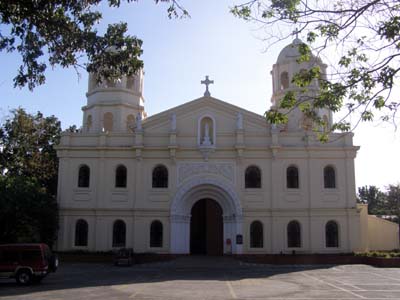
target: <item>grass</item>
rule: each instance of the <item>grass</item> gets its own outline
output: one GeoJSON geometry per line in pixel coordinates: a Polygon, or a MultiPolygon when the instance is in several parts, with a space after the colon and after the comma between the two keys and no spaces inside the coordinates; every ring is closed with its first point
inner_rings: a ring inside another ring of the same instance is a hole
{"type": "Polygon", "coordinates": [[[395,250],[387,251],[375,251],[363,252],[355,253],[355,256],[378,257],[376,258],[400,258],[400,249],[393,249],[395,250]]]}

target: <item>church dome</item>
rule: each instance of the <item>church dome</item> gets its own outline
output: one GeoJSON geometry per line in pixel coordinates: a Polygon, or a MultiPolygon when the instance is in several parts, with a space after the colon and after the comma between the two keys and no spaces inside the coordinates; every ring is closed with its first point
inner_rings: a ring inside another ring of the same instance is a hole
{"type": "Polygon", "coordinates": [[[299,38],[296,38],[288,45],[283,48],[280,53],[277,59],[277,62],[275,63],[279,64],[296,59],[300,56],[300,54],[298,50],[298,45],[299,45],[303,43],[299,38]]]}

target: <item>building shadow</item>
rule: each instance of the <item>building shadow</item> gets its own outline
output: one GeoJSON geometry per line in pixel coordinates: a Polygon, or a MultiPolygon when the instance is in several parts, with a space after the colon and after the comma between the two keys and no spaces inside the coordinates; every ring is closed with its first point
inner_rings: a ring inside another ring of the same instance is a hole
{"type": "Polygon", "coordinates": [[[230,281],[232,282],[245,279],[266,279],[277,275],[293,273],[309,270],[320,270],[333,268],[335,265],[272,265],[244,262],[228,257],[192,256],[183,256],[170,261],[140,264],[127,267],[118,267],[111,264],[99,263],[69,263],[61,264],[57,272],[49,274],[40,284],[33,284],[29,286],[18,286],[13,279],[3,280],[0,281],[0,297],[24,295],[33,293],[48,292],[58,290],[62,290],[67,293],[72,289],[103,287],[108,287],[122,285],[138,285],[146,283],[153,283],[173,281],[183,281],[187,280],[196,281],[214,280],[215,281],[230,281]]]}

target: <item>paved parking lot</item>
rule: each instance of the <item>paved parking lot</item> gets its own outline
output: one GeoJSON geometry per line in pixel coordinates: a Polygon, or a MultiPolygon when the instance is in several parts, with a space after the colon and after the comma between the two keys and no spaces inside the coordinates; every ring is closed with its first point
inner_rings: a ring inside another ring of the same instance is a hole
{"type": "Polygon", "coordinates": [[[17,286],[13,280],[0,280],[0,299],[55,300],[77,299],[92,300],[159,299],[270,299],[278,300],[293,299],[299,300],[308,299],[400,299],[400,269],[386,269],[360,265],[326,266],[278,266],[246,264],[227,258],[183,257],[174,261],[125,267],[116,267],[104,264],[62,264],[57,273],[51,274],[40,284],[27,287],[17,286]]]}

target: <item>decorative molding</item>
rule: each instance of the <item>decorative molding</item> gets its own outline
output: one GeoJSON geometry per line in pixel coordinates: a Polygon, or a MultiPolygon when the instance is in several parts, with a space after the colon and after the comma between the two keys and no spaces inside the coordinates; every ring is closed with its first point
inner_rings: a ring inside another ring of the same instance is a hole
{"type": "Polygon", "coordinates": [[[205,146],[201,145],[200,147],[199,145],[199,151],[202,153],[204,161],[207,162],[208,162],[209,157],[211,153],[215,151],[215,147],[213,146],[205,146]]]}
{"type": "Polygon", "coordinates": [[[215,175],[220,176],[227,180],[233,184],[235,176],[235,169],[233,164],[229,163],[194,163],[178,163],[178,185],[180,184],[189,178],[198,175],[215,175]]]}
{"type": "Polygon", "coordinates": [[[187,215],[172,215],[171,214],[170,219],[172,222],[183,223],[189,223],[191,217],[187,215]]]}
{"type": "MultiPolygon", "coordinates": [[[[219,190],[219,192],[226,195],[224,198],[229,205],[231,210],[229,213],[233,214],[237,217],[242,217],[242,209],[240,201],[236,193],[231,185],[226,183],[221,180],[214,179],[206,177],[202,177],[200,178],[195,178],[190,181],[180,188],[175,195],[172,201],[171,208],[171,216],[176,215],[186,215],[190,214],[191,207],[186,207],[185,202],[187,193],[197,188],[205,185],[212,186],[208,188],[203,187],[204,190],[212,190],[213,188],[219,190]],[[188,211],[184,211],[186,208],[188,211]]],[[[227,215],[227,212],[223,212],[227,215]]]]}

